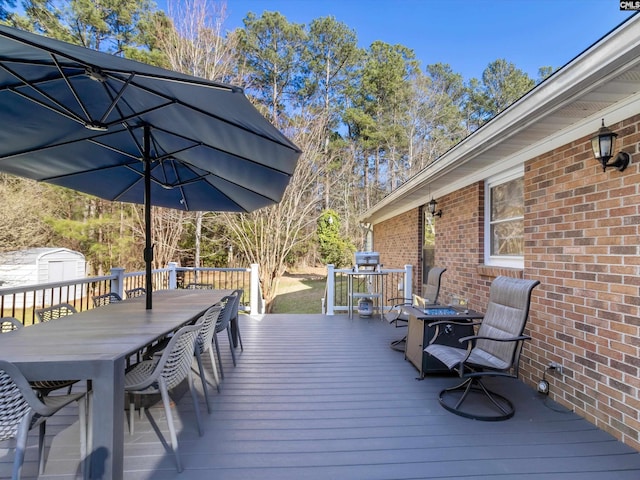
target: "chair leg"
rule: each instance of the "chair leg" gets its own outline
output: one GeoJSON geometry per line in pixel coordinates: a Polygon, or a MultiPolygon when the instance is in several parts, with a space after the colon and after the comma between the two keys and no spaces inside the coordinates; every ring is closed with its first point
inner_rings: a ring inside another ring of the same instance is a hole
{"type": "Polygon", "coordinates": [[[231,330],[229,326],[227,328],[227,336],[228,336],[231,353],[234,367],[237,365],[236,360],[235,354],[235,350],[233,344],[233,340],[231,330]]]}
{"type": "Polygon", "coordinates": [[[403,338],[395,340],[391,342],[390,343],[390,348],[396,351],[405,352],[405,351],[407,336],[404,336],[403,338]]]}
{"type": "Polygon", "coordinates": [[[486,388],[482,381],[478,378],[468,378],[458,385],[445,389],[440,392],[439,399],[441,405],[449,411],[457,415],[481,421],[496,421],[505,420],[514,416],[515,408],[509,399],[486,388]],[[462,405],[469,397],[470,393],[476,393],[481,398],[488,399],[492,405],[499,409],[500,414],[487,414],[486,401],[484,405],[478,404],[475,411],[471,409],[463,410],[462,405]],[[449,399],[458,399],[454,406],[446,399],[449,399]]]}
{"type": "Polygon", "coordinates": [[[194,410],[198,427],[199,435],[202,436],[203,434],[203,429],[201,420],[198,400],[194,385],[193,378],[190,370],[187,375],[187,378],[193,402],[194,410]]]}
{"type": "Polygon", "coordinates": [[[205,377],[204,370],[201,357],[200,347],[196,346],[195,354],[198,366],[198,370],[202,385],[206,404],[208,413],[210,414],[211,410],[208,393],[207,382],[205,377]]]}
{"type": "Polygon", "coordinates": [[[178,448],[178,442],[172,415],[169,394],[165,382],[160,378],[159,385],[161,395],[169,430],[172,449],[175,457],[177,470],[179,473],[183,471],[178,448]]]}
{"type": "Polygon", "coordinates": [[[214,359],[213,349],[211,345],[208,349],[210,360],[212,367],[213,375],[216,383],[217,391],[220,392],[220,385],[221,381],[220,380],[215,358],[214,359]]]}
{"type": "Polygon", "coordinates": [[[224,378],[224,373],[223,369],[221,356],[219,344],[217,336],[217,332],[213,336],[214,344],[218,361],[218,365],[220,370],[220,375],[223,380],[224,378]]]}
{"type": "Polygon", "coordinates": [[[42,475],[44,472],[45,460],[46,462],[45,455],[45,447],[46,425],[46,421],[42,421],[39,426],[39,436],[38,449],[39,475],[42,475]]]}
{"type": "Polygon", "coordinates": [[[13,465],[12,480],[20,480],[25,456],[29,428],[31,421],[31,415],[25,415],[21,421],[18,428],[18,433],[16,439],[16,443],[14,461],[13,465]]]}
{"type": "Polygon", "coordinates": [[[240,331],[239,324],[239,317],[240,319],[239,315],[238,318],[236,320],[236,331],[238,340],[241,350],[242,352],[243,350],[243,345],[240,331]]]}
{"type": "Polygon", "coordinates": [[[130,435],[134,435],[134,426],[135,406],[134,395],[130,393],[129,396],[129,431],[130,435]]]}

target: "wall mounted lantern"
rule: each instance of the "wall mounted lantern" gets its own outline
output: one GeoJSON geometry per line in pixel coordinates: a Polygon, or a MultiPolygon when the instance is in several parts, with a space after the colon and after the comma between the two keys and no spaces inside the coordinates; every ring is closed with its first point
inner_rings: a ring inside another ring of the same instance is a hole
{"type": "Polygon", "coordinates": [[[428,204],[428,209],[432,216],[435,217],[441,217],[442,215],[442,209],[438,210],[437,207],[438,204],[436,200],[432,198],[430,202],[428,204]]]}
{"type": "Polygon", "coordinates": [[[612,163],[608,163],[610,159],[614,156],[615,148],[615,140],[618,135],[606,127],[605,127],[603,118],[601,127],[598,131],[591,139],[592,148],[595,157],[602,165],[604,171],[609,167],[613,167],[620,171],[625,170],[630,161],[630,155],[625,152],[619,152],[612,163]]]}

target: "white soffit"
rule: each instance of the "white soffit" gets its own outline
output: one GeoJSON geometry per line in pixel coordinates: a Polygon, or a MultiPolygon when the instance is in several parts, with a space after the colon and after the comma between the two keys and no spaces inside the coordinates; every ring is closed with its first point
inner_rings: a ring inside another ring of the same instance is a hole
{"type": "Polygon", "coordinates": [[[425,204],[430,196],[437,198],[522,163],[531,158],[596,132],[603,117],[608,126],[640,112],[640,15],[635,15],[559,70],[477,131],[470,135],[362,215],[360,221],[370,223],[378,223],[425,204]]]}

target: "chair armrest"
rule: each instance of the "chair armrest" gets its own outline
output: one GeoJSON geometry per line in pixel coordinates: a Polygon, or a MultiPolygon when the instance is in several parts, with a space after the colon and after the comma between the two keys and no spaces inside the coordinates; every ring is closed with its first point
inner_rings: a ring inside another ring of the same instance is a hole
{"type": "Polygon", "coordinates": [[[393,307],[408,306],[410,306],[412,301],[410,298],[398,297],[394,297],[390,298],[387,298],[387,302],[393,302],[393,307]]]}
{"type": "Polygon", "coordinates": [[[500,342],[509,342],[529,340],[532,338],[526,335],[516,337],[502,338],[498,338],[482,336],[472,335],[474,336],[461,337],[457,340],[461,343],[474,342],[479,339],[500,342]]]}
{"type": "MultiPolygon", "coordinates": [[[[452,325],[469,326],[473,327],[481,324],[481,322],[470,321],[448,320],[441,320],[429,323],[429,326],[434,326],[435,330],[433,335],[429,341],[428,345],[435,343],[440,334],[440,325],[452,325]]],[[[473,338],[471,337],[463,337],[466,338],[473,338]]]]}

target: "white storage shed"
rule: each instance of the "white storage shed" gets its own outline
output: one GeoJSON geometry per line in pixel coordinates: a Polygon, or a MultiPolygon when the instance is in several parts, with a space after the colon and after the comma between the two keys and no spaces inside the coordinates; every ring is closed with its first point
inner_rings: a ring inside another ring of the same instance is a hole
{"type": "MultiPolygon", "coordinates": [[[[3,253],[0,254],[0,295],[2,289],[23,287],[51,283],[66,282],[85,278],[86,262],[84,255],[79,252],[64,248],[57,248],[43,247],[3,253]]],[[[36,297],[15,295],[16,308],[32,307],[35,299],[36,304],[49,304],[54,303],[61,298],[68,298],[68,287],[57,287],[37,292],[36,297]]],[[[73,297],[78,299],[83,297],[84,288],[71,289],[73,297]]],[[[5,306],[9,306],[7,302],[10,298],[5,298],[5,306]]]]}

